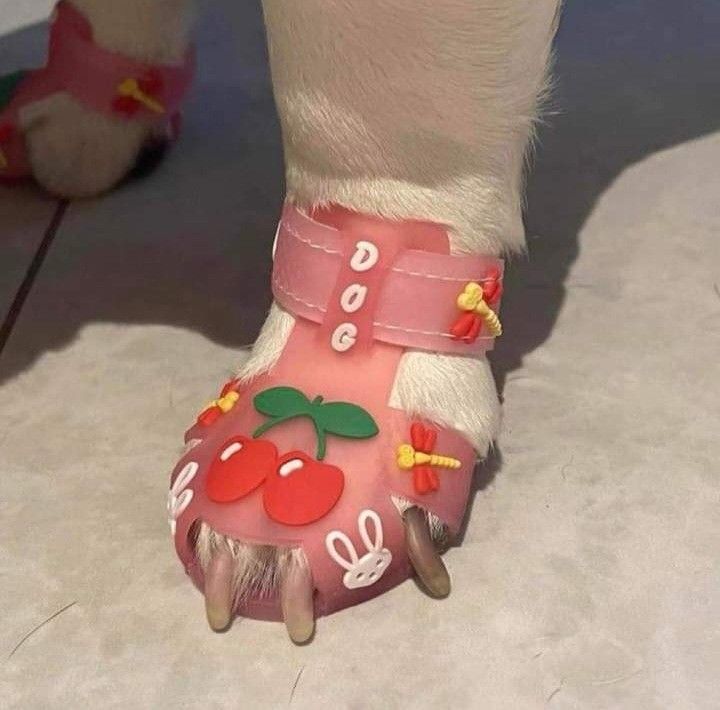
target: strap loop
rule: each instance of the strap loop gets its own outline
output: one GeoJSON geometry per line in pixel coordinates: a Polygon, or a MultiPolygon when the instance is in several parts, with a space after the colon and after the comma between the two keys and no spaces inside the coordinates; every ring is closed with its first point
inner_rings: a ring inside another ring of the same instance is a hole
{"type": "MultiPolygon", "coordinates": [[[[329,345],[338,352],[348,352],[367,341],[376,340],[401,347],[468,356],[478,356],[491,349],[495,340],[489,319],[478,325],[477,338],[462,338],[452,333],[459,314],[458,298],[469,283],[502,284],[503,260],[487,256],[457,256],[409,249],[397,252],[389,245],[375,242],[371,234],[363,240],[315,221],[288,203],[284,210],[278,231],[272,284],[275,298],[284,308],[298,317],[323,325],[329,345]]],[[[499,296],[491,302],[495,314],[499,308],[499,296]]]]}

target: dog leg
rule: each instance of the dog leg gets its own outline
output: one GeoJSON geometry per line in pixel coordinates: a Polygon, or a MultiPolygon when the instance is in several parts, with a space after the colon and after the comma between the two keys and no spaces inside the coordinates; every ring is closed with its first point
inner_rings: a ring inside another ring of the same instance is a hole
{"type": "MultiPolygon", "coordinates": [[[[369,0],[359,3],[348,0],[306,0],[294,3],[264,0],[275,95],[283,131],[289,199],[305,208],[334,203],[359,212],[394,219],[419,219],[449,225],[453,252],[497,255],[521,250],[525,244],[521,211],[524,162],[537,114],[538,98],[544,93],[559,0],[369,0]]],[[[412,352],[403,355],[390,404],[464,433],[483,457],[498,432],[500,416],[497,394],[488,361],[412,352]]],[[[443,539],[444,523],[398,499],[396,503],[406,523],[410,556],[423,583],[435,597],[449,592],[449,578],[433,543],[443,539]]],[[[275,305],[241,377],[250,378],[273,367],[293,326],[293,317],[275,305]]],[[[258,579],[286,579],[282,557],[263,554],[268,565],[281,565],[278,572],[255,566],[258,579]]],[[[240,568],[257,565],[250,546],[231,541],[240,568]]],[[[198,541],[198,551],[228,542],[203,525],[198,541]]],[[[252,575],[240,572],[234,594],[239,598],[257,583],[252,575]]],[[[292,601],[285,594],[283,605],[288,616],[292,601]]],[[[297,604],[303,606],[305,591],[297,596],[297,604]]]]}

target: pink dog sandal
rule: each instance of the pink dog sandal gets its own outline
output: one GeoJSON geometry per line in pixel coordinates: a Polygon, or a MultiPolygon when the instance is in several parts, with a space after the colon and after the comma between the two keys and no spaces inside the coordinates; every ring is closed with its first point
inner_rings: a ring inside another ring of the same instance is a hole
{"type": "MultiPolygon", "coordinates": [[[[266,373],[245,382],[231,381],[186,434],[186,441],[194,444],[174,468],[168,502],[169,520],[178,556],[197,587],[204,589],[204,574],[195,552],[193,532],[203,522],[220,534],[243,543],[302,549],[311,572],[316,618],[362,602],[398,585],[412,574],[403,521],[394,500],[406,501],[437,516],[456,534],[466,510],[476,454],[463,435],[387,406],[402,353],[409,349],[477,357],[491,348],[500,328],[497,312],[502,286],[503,262],[488,256],[451,256],[446,229],[428,223],[383,221],[334,208],[307,215],[287,204],[278,229],[272,283],[275,301],[296,320],[280,360],[266,373]]],[[[235,600],[235,614],[261,619],[283,619],[279,594],[235,600]]]]}
{"type": "Polygon", "coordinates": [[[0,180],[17,179],[31,176],[31,168],[21,127],[21,114],[24,108],[57,93],[66,92],[90,110],[125,121],[147,121],[155,127],[155,140],[176,140],[180,124],[180,105],[191,83],[194,71],[194,51],[189,51],[181,64],[147,64],[105,49],[95,44],[90,24],[80,12],[67,2],[61,1],[56,7],[51,27],[47,66],[41,69],[17,72],[0,78],[0,180]]]}

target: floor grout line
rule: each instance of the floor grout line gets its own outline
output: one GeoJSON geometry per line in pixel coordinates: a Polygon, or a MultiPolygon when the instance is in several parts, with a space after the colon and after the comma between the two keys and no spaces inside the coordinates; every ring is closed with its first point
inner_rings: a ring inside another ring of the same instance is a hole
{"type": "Polygon", "coordinates": [[[2,354],[34,284],[38,274],[53,243],[69,204],[68,200],[60,200],[57,205],[50,222],[46,229],[42,240],[30,264],[0,327],[0,354],[2,354]]]}

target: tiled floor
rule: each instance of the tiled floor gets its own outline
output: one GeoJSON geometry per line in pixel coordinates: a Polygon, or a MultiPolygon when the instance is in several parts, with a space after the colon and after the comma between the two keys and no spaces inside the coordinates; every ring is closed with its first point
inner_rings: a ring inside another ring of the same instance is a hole
{"type": "MultiPolygon", "coordinates": [[[[516,264],[505,310],[506,336],[494,359],[507,407],[498,456],[484,469],[463,546],[447,554],[455,591],[446,602],[431,602],[410,583],[373,602],[322,621],[313,645],[295,649],[278,626],[244,621],[221,637],[206,631],[202,604],[174,559],[163,515],[167,479],[186,423],[239,359],[238,348],[252,340],[267,308],[268,249],[282,192],[280,150],[265,66],[260,16],[254,3],[211,3],[201,24],[202,73],[192,99],[182,143],[154,175],[99,200],[70,205],[0,360],[0,517],[0,596],[2,603],[0,705],[15,708],[117,707],[484,708],[714,708],[719,706],[720,618],[718,505],[720,301],[719,189],[720,113],[717,86],[719,7],[711,0],[684,5],[646,0],[570,4],[559,39],[557,114],[545,129],[529,193],[530,261],[516,264]]],[[[0,191],[0,311],[9,308],[57,205],[31,189],[0,191]]],[[[0,69],[24,63],[43,52],[42,27],[10,31],[25,19],[0,0],[0,69]]],[[[28,3],[23,11],[40,18],[43,3],[28,3]]]]}

